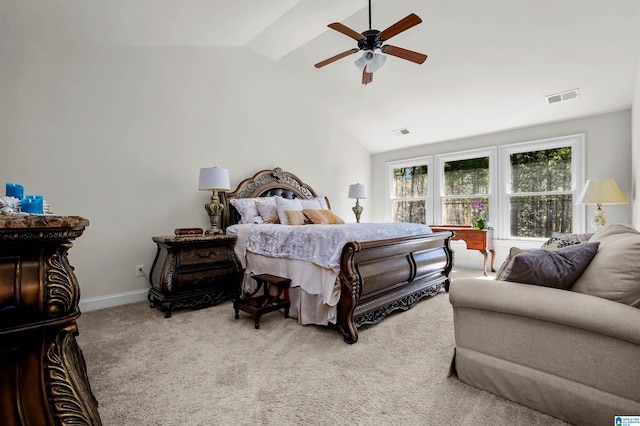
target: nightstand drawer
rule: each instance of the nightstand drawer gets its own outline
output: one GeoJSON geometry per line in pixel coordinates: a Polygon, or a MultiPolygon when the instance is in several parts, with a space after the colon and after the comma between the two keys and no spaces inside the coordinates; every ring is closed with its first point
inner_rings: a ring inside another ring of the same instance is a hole
{"type": "Polygon", "coordinates": [[[181,249],[177,254],[178,262],[178,267],[193,265],[201,265],[207,263],[230,262],[229,249],[227,245],[221,245],[219,246],[209,246],[186,248],[181,249]]]}
{"type": "Polygon", "coordinates": [[[235,270],[234,266],[231,262],[228,267],[224,267],[212,269],[207,269],[185,272],[178,272],[176,276],[176,289],[179,291],[207,286],[215,285],[224,281],[233,283],[237,274],[235,270]]]}

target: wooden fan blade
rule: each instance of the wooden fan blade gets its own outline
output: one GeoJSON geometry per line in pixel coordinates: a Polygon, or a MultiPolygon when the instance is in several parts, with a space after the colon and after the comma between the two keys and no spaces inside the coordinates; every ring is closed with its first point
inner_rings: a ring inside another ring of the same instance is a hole
{"type": "Polygon", "coordinates": [[[362,84],[366,85],[367,84],[372,82],[373,80],[373,73],[368,73],[366,70],[366,66],[363,70],[362,80],[362,84]]]}
{"type": "Polygon", "coordinates": [[[383,41],[387,40],[396,35],[422,22],[422,20],[417,15],[412,13],[384,30],[379,34],[379,40],[383,41]]]}
{"type": "Polygon", "coordinates": [[[333,62],[357,52],[359,50],[354,48],[355,49],[350,49],[346,51],[334,56],[327,59],[316,64],[315,65],[316,68],[320,68],[333,62]]]}
{"type": "Polygon", "coordinates": [[[356,31],[351,29],[343,24],[336,22],[337,23],[332,23],[328,25],[328,27],[333,29],[354,39],[358,41],[359,41],[365,38],[364,36],[356,31]]]}
{"type": "Polygon", "coordinates": [[[417,52],[390,45],[386,45],[381,47],[381,51],[387,54],[401,58],[415,63],[420,64],[424,63],[428,56],[417,52]]]}

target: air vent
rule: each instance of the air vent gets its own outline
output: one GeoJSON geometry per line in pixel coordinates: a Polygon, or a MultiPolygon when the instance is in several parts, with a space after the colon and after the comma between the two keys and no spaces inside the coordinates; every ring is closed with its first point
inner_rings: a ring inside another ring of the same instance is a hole
{"type": "Polygon", "coordinates": [[[405,135],[410,133],[408,129],[406,128],[400,128],[402,129],[393,130],[392,133],[396,136],[400,136],[405,135]]]}
{"type": "Polygon", "coordinates": [[[575,99],[579,96],[579,89],[574,89],[560,93],[551,95],[547,95],[546,97],[548,104],[552,104],[570,100],[575,99]]]}

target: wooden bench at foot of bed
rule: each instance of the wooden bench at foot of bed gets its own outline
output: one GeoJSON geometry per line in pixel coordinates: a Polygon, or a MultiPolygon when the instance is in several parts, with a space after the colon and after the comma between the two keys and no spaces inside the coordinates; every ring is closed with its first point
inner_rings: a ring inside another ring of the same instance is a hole
{"type": "Polygon", "coordinates": [[[450,282],[449,275],[453,266],[453,254],[449,242],[453,234],[450,230],[421,236],[363,242],[350,242],[345,245],[342,252],[340,267],[341,298],[338,307],[338,327],[347,343],[355,343],[358,339],[357,327],[364,324],[377,323],[395,310],[407,310],[415,303],[424,297],[436,295],[443,287],[448,292],[450,282]]]}

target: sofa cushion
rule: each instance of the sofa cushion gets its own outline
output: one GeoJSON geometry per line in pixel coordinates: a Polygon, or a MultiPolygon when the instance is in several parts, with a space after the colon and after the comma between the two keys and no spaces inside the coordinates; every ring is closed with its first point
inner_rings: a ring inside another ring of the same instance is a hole
{"type": "Polygon", "coordinates": [[[593,233],[577,234],[553,232],[550,238],[543,244],[541,248],[550,249],[556,249],[565,247],[571,245],[580,244],[588,242],[590,238],[594,235],[593,233]]]}
{"type": "Polygon", "coordinates": [[[640,307],[640,232],[630,226],[621,224],[614,224],[599,230],[590,238],[590,242],[600,242],[598,253],[589,266],[570,289],[574,291],[615,301],[636,307],[640,307]]]}
{"type": "Polygon", "coordinates": [[[535,249],[516,254],[504,270],[501,279],[507,281],[523,283],[563,289],[569,289],[587,267],[598,251],[599,242],[592,242],[588,243],[573,245],[555,250],[535,249]]]}

